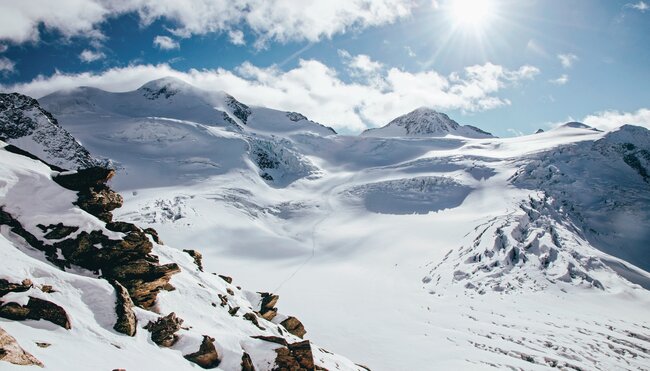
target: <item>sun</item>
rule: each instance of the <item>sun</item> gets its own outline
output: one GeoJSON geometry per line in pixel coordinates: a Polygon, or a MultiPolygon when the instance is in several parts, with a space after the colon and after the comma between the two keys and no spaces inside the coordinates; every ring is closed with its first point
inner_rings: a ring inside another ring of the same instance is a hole
{"type": "Polygon", "coordinates": [[[486,28],[495,17],[496,10],[495,3],[491,0],[448,0],[446,12],[452,23],[457,27],[464,29],[468,29],[481,30],[486,28]]]}

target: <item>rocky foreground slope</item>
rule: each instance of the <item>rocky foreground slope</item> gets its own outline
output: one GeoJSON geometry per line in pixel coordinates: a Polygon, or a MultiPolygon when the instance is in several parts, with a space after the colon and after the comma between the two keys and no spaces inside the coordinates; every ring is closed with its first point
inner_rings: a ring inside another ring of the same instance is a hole
{"type": "Polygon", "coordinates": [[[78,369],[172,370],[191,369],[193,364],[208,369],[241,370],[358,370],[362,368],[303,339],[306,331],[298,319],[277,313],[277,295],[244,291],[229,277],[203,271],[200,252],[193,250],[178,250],[165,246],[154,229],[142,229],[133,224],[113,220],[112,211],[122,205],[122,198],[106,185],[115,171],[97,167],[71,172],[49,165],[3,142],[0,153],[0,306],[0,367],[13,370],[12,365],[34,365],[54,370],[68,369],[72,363],[78,369]]]}

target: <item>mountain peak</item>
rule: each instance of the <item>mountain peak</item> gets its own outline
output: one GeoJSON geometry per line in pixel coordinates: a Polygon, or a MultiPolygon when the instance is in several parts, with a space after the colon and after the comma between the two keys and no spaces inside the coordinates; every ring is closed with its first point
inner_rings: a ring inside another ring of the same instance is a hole
{"type": "Polygon", "coordinates": [[[396,118],[383,127],[376,129],[369,129],[362,133],[363,136],[398,137],[440,137],[448,135],[454,135],[472,138],[479,138],[492,137],[492,135],[477,128],[472,126],[465,126],[461,125],[452,119],[446,114],[427,107],[421,107],[396,118]]]}
{"type": "Polygon", "coordinates": [[[157,99],[161,97],[167,98],[167,99],[179,93],[190,89],[194,87],[183,80],[169,76],[162,78],[150,81],[141,86],[138,90],[143,92],[143,95],[149,99],[157,99]]]}

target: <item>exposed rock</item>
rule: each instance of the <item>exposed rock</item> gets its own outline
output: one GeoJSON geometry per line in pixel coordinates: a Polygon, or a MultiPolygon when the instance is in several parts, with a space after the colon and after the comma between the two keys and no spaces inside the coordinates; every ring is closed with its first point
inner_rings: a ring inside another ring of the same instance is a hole
{"type": "Polygon", "coordinates": [[[238,311],[241,308],[239,307],[236,307],[229,309],[229,313],[231,316],[235,316],[238,311]]]}
{"type": "Polygon", "coordinates": [[[180,330],[183,322],[181,318],[176,317],[175,313],[172,312],[166,316],[158,318],[155,322],[149,322],[144,328],[151,332],[151,338],[153,342],[163,347],[169,347],[176,343],[178,337],[175,333],[180,330]]]}
{"type": "Polygon", "coordinates": [[[53,293],[57,291],[50,285],[42,285],[40,288],[41,291],[45,293],[53,293]]]}
{"type": "Polygon", "coordinates": [[[0,298],[10,292],[24,292],[29,290],[33,285],[31,280],[27,279],[24,280],[20,283],[12,283],[5,279],[0,279],[0,298]]]}
{"type": "Polygon", "coordinates": [[[137,319],[133,310],[134,305],[129,295],[128,290],[117,281],[113,281],[112,284],[116,292],[116,304],[115,309],[117,317],[117,321],[113,328],[119,332],[131,336],[135,335],[137,327],[137,319]]]}
{"type": "Polygon", "coordinates": [[[295,317],[291,316],[279,323],[290,333],[301,338],[306,334],[306,331],[303,324],[295,317]]]}
{"type": "Polygon", "coordinates": [[[51,302],[30,296],[27,305],[21,305],[15,302],[11,302],[4,304],[0,307],[0,317],[15,320],[25,320],[29,319],[34,320],[38,320],[42,319],[58,325],[66,329],[70,329],[71,327],[67,314],[63,308],[51,302]]]}
{"type": "Polygon", "coordinates": [[[307,340],[291,344],[286,347],[282,347],[275,350],[277,356],[275,361],[276,365],[272,370],[285,371],[283,370],[292,371],[313,371],[315,368],[310,342],[307,340]]]}
{"type": "Polygon", "coordinates": [[[245,352],[243,352],[241,363],[241,370],[244,371],[255,371],[254,364],[253,366],[252,360],[249,354],[245,352]]]}
{"type": "Polygon", "coordinates": [[[265,330],[265,328],[264,328],[260,325],[256,315],[254,313],[250,312],[243,315],[243,318],[251,322],[257,327],[262,330],[265,330]]]}
{"type": "Polygon", "coordinates": [[[230,284],[232,284],[233,281],[231,277],[223,275],[217,275],[225,281],[230,284]]]}
{"type": "Polygon", "coordinates": [[[232,289],[228,288],[226,288],[226,292],[230,295],[232,296],[234,295],[234,291],[232,289]]]}
{"type": "Polygon", "coordinates": [[[47,226],[40,224],[36,226],[44,232],[48,232],[44,236],[44,238],[49,239],[56,240],[64,238],[77,231],[80,227],[72,226],[66,226],[61,223],[55,224],[57,225],[52,224],[47,226]]]}
{"type": "Polygon", "coordinates": [[[220,363],[219,355],[214,345],[215,339],[210,336],[204,335],[203,340],[198,351],[184,356],[188,361],[195,363],[201,367],[205,369],[209,369],[216,368],[220,363]]]}
{"type": "Polygon", "coordinates": [[[63,187],[78,192],[78,199],[75,204],[84,210],[106,222],[112,221],[112,215],[111,211],[122,206],[123,202],[122,196],[111,190],[105,183],[115,175],[115,170],[98,167],[92,167],[87,169],[83,169],[71,174],[63,174],[55,177],[54,180],[63,187]]]}
{"type": "Polygon", "coordinates": [[[275,317],[277,313],[277,309],[274,307],[279,299],[278,295],[267,293],[260,293],[262,298],[260,311],[259,311],[262,317],[270,321],[275,317]]]}
{"type": "Polygon", "coordinates": [[[27,352],[18,344],[15,338],[14,338],[1,328],[0,329],[0,361],[4,361],[12,364],[28,366],[29,365],[36,365],[42,367],[44,367],[43,363],[27,352]]]}
{"type": "Polygon", "coordinates": [[[276,336],[271,336],[259,335],[257,336],[251,336],[252,338],[261,340],[278,344],[285,346],[288,346],[288,342],[285,338],[276,336]]]}
{"type": "Polygon", "coordinates": [[[200,271],[203,272],[202,258],[202,254],[199,252],[195,250],[191,250],[187,249],[188,250],[182,250],[185,252],[193,258],[195,263],[200,271]]]}
{"type": "Polygon", "coordinates": [[[51,344],[50,343],[42,342],[35,342],[36,345],[41,348],[47,348],[51,346],[51,344]]]}
{"type": "Polygon", "coordinates": [[[147,234],[151,236],[155,243],[162,245],[164,244],[162,240],[160,238],[157,231],[155,229],[151,228],[146,228],[142,231],[147,234]]]}

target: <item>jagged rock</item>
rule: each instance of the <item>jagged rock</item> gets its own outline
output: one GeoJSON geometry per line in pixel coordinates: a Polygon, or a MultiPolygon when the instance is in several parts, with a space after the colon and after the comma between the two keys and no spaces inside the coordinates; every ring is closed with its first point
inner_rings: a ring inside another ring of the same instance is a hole
{"type": "Polygon", "coordinates": [[[315,368],[310,342],[307,340],[291,344],[286,347],[281,347],[275,350],[276,354],[275,366],[272,370],[285,371],[283,370],[292,371],[313,371],[315,368]]]}
{"type": "Polygon", "coordinates": [[[303,324],[295,317],[291,316],[279,323],[290,333],[301,338],[306,334],[306,331],[303,324]]]}
{"type": "Polygon", "coordinates": [[[21,283],[12,283],[5,279],[0,279],[0,298],[10,292],[24,292],[29,290],[33,286],[32,281],[28,279],[24,279],[21,283]]]}
{"type": "Polygon", "coordinates": [[[44,236],[43,238],[56,240],[64,238],[77,231],[80,227],[72,226],[66,226],[61,223],[55,224],[57,225],[52,224],[47,226],[40,224],[36,226],[44,232],[48,232],[44,236]]]}
{"type": "Polygon", "coordinates": [[[53,293],[57,291],[50,285],[42,285],[40,288],[41,291],[45,293],[53,293]]]}
{"type": "Polygon", "coordinates": [[[185,252],[193,258],[195,263],[200,271],[202,272],[203,271],[202,258],[202,254],[199,252],[195,250],[191,250],[187,249],[188,250],[182,250],[185,252]]]}
{"type": "Polygon", "coordinates": [[[221,294],[217,294],[221,301],[221,306],[226,306],[228,304],[228,300],[226,296],[221,294]]]}
{"type": "Polygon", "coordinates": [[[264,328],[260,325],[256,315],[254,313],[250,312],[243,315],[243,318],[251,322],[257,327],[260,329],[265,330],[265,328],[264,328]]]}
{"type": "Polygon", "coordinates": [[[172,275],[180,272],[180,268],[176,263],[172,263],[161,265],[142,259],[122,265],[113,267],[110,273],[110,277],[116,278],[127,288],[134,303],[139,306],[146,309],[154,305],[158,293],[162,290],[172,291],[174,289],[169,282],[172,275]]]}
{"type": "Polygon", "coordinates": [[[144,328],[151,332],[151,338],[153,342],[163,347],[169,347],[176,343],[178,337],[175,333],[180,330],[183,320],[177,317],[174,312],[172,312],[164,317],[160,317],[157,321],[148,323],[144,328]]]}
{"type": "Polygon", "coordinates": [[[119,332],[131,336],[135,335],[137,327],[137,319],[133,310],[134,304],[129,295],[128,290],[117,281],[113,281],[112,284],[116,292],[116,304],[115,309],[117,317],[117,321],[113,328],[119,332]]]}
{"type": "Polygon", "coordinates": [[[8,362],[12,364],[25,366],[34,365],[44,367],[43,363],[27,352],[18,344],[15,338],[14,338],[1,328],[0,329],[0,361],[8,362]]]}
{"type": "Polygon", "coordinates": [[[201,367],[205,369],[209,369],[216,368],[220,363],[219,355],[214,345],[215,339],[210,336],[204,335],[203,340],[198,351],[184,356],[188,361],[195,363],[201,367]]]}
{"type": "Polygon", "coordinates": [[[158,233],[155,229],[151,228],[146,228],[142,231],[147,234],[151,236],[155,243],[156,242],[158,244],[163,245],[163,241],[160,238],[158,233]]]}
{"type": "Polygon", "coordinates": [[[113,221],[115,222],[110,222],[106,223],[106,228],[112,231],[124,233],[135,232],[141,231],[141,229],[135,225],[131,223],[118,221],[113,221]]]}
{"type": "Polygon", "coordinates": [[[274,308],[280,296],[269,293],[260,293],[262,298],[260,311],[259,311],[262,317],[270,321],[277,315],[277,310],[278,309],[274,308]]]}
{"type": "Polygon", "coordinates": [[[0,317],[1,317],[13,320],[25,320],[29,319],[34,320],[38,320],[42,319],[58,325],[66,329],[70,329],[71,327],[69,319],[64,309],[56,304],[39,298],[29,297],[28,303],[24,306],[14,302],[10,302],[2,305],[0,308],[0,317]]]}
{"type": "Polygon", "coordinates": [[[105,183],[115,175],[115,170],[98,167],[92,167],[87,169],[83,169],[71,174],[62,174],[53,178],[58,184],[65,188],[78,192],[78,199],[75,204],[84,210],[106,222],[111,222],[112,218],[111,211],[122,206],[123,202],[122,196],[111,190],[105,183]]]}
{"type": "Polygon", "coordinates": [[[249,354],[245,352],[243,352],[241,363],[241,371],[255,371],[255,368],[252,362],[252,360],[249,354]]]}
{"type": "Polygon", "coordinates": [[[231,277],[223,275],[217,275],[225,281],[230,284],[232,284],[232,280],[233,281],[231,277]]]}
{"type": "Polygon", "coordinates": [[[232,296],[234,295],[234,291],[232,289],[228,288],[226,288],[226,292],[230,295],[232,296]]]}
{"type": "Polygon", "coordinates": [[[240,308],[241,307],[236,307],[229,309],[229,314],[232,316],[236,316],[236,314],[240,308]]]}

